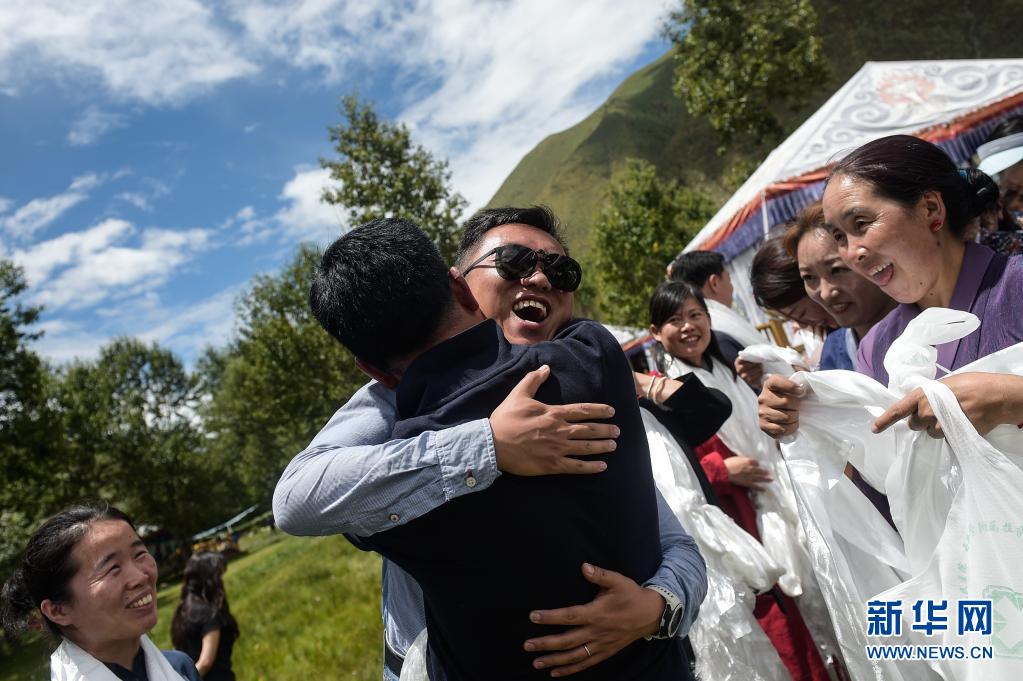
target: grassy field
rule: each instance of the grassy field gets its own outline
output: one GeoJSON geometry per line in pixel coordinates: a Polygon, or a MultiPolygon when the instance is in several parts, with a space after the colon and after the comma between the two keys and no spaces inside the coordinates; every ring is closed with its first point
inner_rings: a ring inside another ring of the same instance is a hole
{"type": "MultiPolygon", "coordinates": [[[[243,538],[240,546],[246,554],[232,561],[224,578],[233,613],[238,621],[241,633],[233,653],[234,668],[239,681],[284,681],[314,678],[378,680],[381,674],[380,563],[378,556],[356,550],[341,537],[297,538],[263,529],[243,538]]],[[[0,658],[0,681],[43,681],[48,678],[48,644],[37,640],[14,654],[0,658]]],[[[169,625],[179,599],[180,583],[165,586],[158,594],[159,622],[151,636],[160,648],[171,648],[169,625]]]]}

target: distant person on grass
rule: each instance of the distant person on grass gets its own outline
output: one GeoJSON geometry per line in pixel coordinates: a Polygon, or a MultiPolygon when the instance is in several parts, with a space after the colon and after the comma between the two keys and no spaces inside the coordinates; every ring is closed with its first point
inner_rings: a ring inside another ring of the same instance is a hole
{"type": "Polygon", "coordinates": [[[46,520],[30,538],[21,563],[0,591],[0,618],[7,633],[17,637],[41,618],[46,630],[61,641],[51,658],[51,681],[201,681],[193,663],[183,652],[158,650],[146,634],[157,624],[157,566],[126,514],[111,506],[74,506],[46,520]]]}
{"type": "MultiPolygon", "coordinates": [[[[657,507],[644,431],[632,389],[632,373],[616,341],[599,325],[585,320],[568,323],[552,341],[528,346],[510,344],[494,321],[486,320],[461,273],[447,268],[433,244],[416,226],[401,220],[377,220],[340,237],[325,253],[314,280],[311,297],[314,313],[327,330],[352,351],[364,372],[396,390],[398,415],[394,436],[407,437],[487,417],[526,374],[547,365],[553,377],[536,394],[546,403],[604,402],[613,407],[620,446],[604,473],[592,476],[500,476],[485,492],[462,496],[412,521],[368,537],[348,536],[359,547],[377,550],[409,573],[422,586],[429,634],[427,666],[432,680],[549,678],[522,643],[544,632],[530,617],[532,607],[564,599],[580,603],[593,596],[593,586],[583,576],[596,562],[640,582],[653,575],[661,562],[657,507]]],[[[655,639],[636,642],[581,675],[591,679],[678,679],[686,674],[680,647],[674,639],[655,639]]],[[[548,274],[570,275],[545,259],[548,274]]],[[[462,471],[466,484],[472,486],[473,471],[462,471]]],[[[582,644],[584,657],[599,653],[582,644]]],[[[513,251],[523,257],[529,249],[513,251]]]]}
{"type": "MultiPolygon", "coordinates": [[[[599,474],[604,464],[572,457],[612,451],[615,426],[585,421],[609,416],[606,404],[548,405],[531,398],[549,374],[533,371],[485,418],[399,440],[391,435],[398,416],[394,391],[377,381],[360,389],[286,469],[274,494],[274,514],[283,529],[294,534],[318,535],[342,532],[365,536],[404,524],[462,495],[482,492],[503,475],[599,474]]],[[[457,261],[471,290],[486,315],[497,321],[510,343],[529,344],[551,339],[572,317],[573,292],[579,283],[551,273],[569,263],[562,243],[556,217],[543,207],[482,210],[467,222],[457,261]],[[528,269],[512,275],[508,266],[528,264],[535,257],[528,269]],[[549,255],[540,263],[535,248],[549,255]],[[501,247],[501,270],[495,260],[501,247]],[[520,260],[508,259],[517,252],[520,260]]],[[[576,624],[565,634],[530,640],[533,651],[548,668],[567,673],[593,665],[657,628],[667,612],[682,614],[675,625],[682,636],[695,616],[704,593],[703,565],[690,539],[679,530],[673,514],[660,499],[661,568],[643,584],[663,591],[655,593],[623,575],[598,568],[590,578],[602,589],[596,599],[586,605],[539,613],[544,625],[576,624]]],[[[426,623],[420,587],[402,570],[385,559],[382,601],[385,630],[385,679],[398,679],[406,650],[426,623]]],[[[479,577],[470,588],[489,588],[490,582],[479,577]]],[[[565,598],[538,606],[565,605],[565,598]]]]}
{"type": "Polygon", "coordinates": [[[231,614],[222,577],[228,565],[223,553],[203,551],[192,555],[185,566],[182,586],[181,601],[173,617],[171,628],[171,637],[176,648],[184,652],[194,661],[199,673],[205,681],[234,681],[235,677],[231,663],[232,650],[239,633],[238,625],[231,614]]]}

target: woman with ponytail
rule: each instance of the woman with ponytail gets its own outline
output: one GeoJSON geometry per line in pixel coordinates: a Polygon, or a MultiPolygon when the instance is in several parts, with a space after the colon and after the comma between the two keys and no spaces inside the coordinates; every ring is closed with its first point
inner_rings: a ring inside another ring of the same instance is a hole
{"type": "Polygon", "coordinates": [[[176,648],[188,654],[195,662],[200,675],[207,681],[234,681],[235,677],[231,665],[232,648],[239,632],[237,624],[230,612],[222,577],[226,567],[226,561],[222,553],[210,552],[200,552],[191,556],[185,567],[182,588],[181,601],[172,620],[171,635],[176,648]]]}
{"type": "MultiPolygon", "coordinates": [[[[981,320],[981,328],[964,338],[938,347],[937,364],[951,371],[1023,340],[1023,315],[1019,314],[1020,295],[1023,291],[1023,258],[1007,257],[976,243],[963,241],[968,225],[990,202],[990,184],[982,173],[961,171],[938,146],[911,136],[895,135],[868,142],[838,162],[829,176],[822,202],[826,227],[838,243],[840,256],[847,266],[882,289],[899,304],[862,339],[857,352],[856,369],[887,385],[888,375],[882,360],[891,344],[925,308],[942,307],[971,312],[981,320]]],[[[964,373],[943,380],[956,395],[967,416],[982,435],[999,424],[1023,422],[1023,376],[964,373]]],[[[798,427],[799,387],[778,376],[767,381],[759,402],[761,427],[775,437],[790,433],[798,427]]],[[[908,416],[911,428],[941,435],[923,392],[916,389],[881,416],[874,425],[879,431],[908,416]]]]}
{"type": "Polygon", "coordinates": [[[46,520],[30,538],[21,563],[0,591],[0,619],[9,635],[16,637],[40,623],[60,643],[51,656],[51,679],[55,681],[200,681],[194,665],[186,655],[173,651],[159,651],[146,634],[157,624],[157,565],[126,514],[111,506],[74,506],[46,520]]]}

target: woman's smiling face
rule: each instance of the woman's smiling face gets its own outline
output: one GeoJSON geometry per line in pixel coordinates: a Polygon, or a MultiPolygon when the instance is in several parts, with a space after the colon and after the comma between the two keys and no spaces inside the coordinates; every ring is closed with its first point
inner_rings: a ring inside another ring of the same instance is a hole
{"type": "Polygon", "coordinates": [[[695,297],[688,297],[672,316],[659,327],[651,326],[651,333],[670,355],[694,366],[700,366],[705,352],[711,341],[711,327],[709,315],[695,297]]]}
{"type": "Polygon", "coordinates": [[[825,229],[813,229],[803,235],[797,245],[797,257],[800,273],[808,297],[820,305],[843,327],[857,328],[874,322],[893,305],[887,295],[870,281],[848,268],[839,256],[838,243],[825,229]]]}
{"type": "MultiPolygon", "coordinates": [[[[941,259],[938,232],[929,228],[928,213],[934,214],[934,207],[926,204],[934,201],[936,192],[927,192],[916,207],[909,209],[894,201],[879,196],[868,181],[840,174],[830,178],[822,202],[827,229],[836,240],[841,258],[852,270],[868,279],[897,301],[904,303],[916,303],[935,287],[939,277],[941,259]]],[[[939,228],[944,218],[942,203],[940,208],[939,228]]]]}
{"type": "Polygon", "coordinates": [[[129,523],[119,520],[100,520],[92,523],[72,552],[72,559],[79,568],[68,584],[71,595],[70,602],[57,605],[57,617],[52,617],[66,636],[94,655],[115,646],[137,642],[140,636],[153,628],[157,621],[156,587],[157,575],[156,562],[129,523]]]}

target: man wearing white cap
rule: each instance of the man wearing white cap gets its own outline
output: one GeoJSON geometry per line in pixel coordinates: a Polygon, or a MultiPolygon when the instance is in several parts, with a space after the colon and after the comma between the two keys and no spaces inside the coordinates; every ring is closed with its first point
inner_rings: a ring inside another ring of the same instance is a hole
{"type": "Polygon", "coordinates": [[[1002,207],[1016,218],[1023,212],[1023,116],[1014,116],[1006,119],[993,129],[986,143],[976,149],[979,160],[978,168],[993,178],[999,185],[1002,207]]]}

